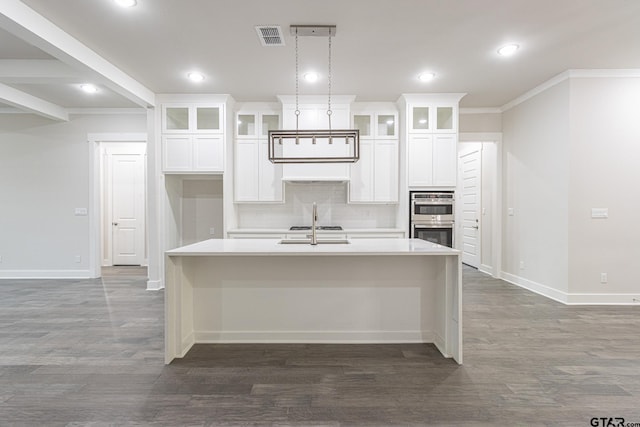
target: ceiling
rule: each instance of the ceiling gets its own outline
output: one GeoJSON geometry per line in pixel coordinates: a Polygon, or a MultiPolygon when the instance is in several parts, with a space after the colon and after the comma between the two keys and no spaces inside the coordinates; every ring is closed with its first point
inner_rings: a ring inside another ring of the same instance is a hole
{"type": "MultiPolygon", "coordinates": [[[[138,6],[124,10],[108,0],[3,0],[0,11],[0,94],[18,92],[14,98],[0,95],[0,102],[21,109],[19,94],[25,94],[67,110],[82,108],[127,108],[152,105],[151,93],[230,93],[237,101],[277,101],[276,95],[295,93],[295,44],[288,27],[295,24],[336,24],[338,33],[332,40],[332,93],[355,95],[359,101],[396,101],[401,93],[466,92],[460,106],[470,108],[497,108],[568,69],[640,69],[640,0],[331,0],[241,0],[225,1],[203,0],[138,0],[138,6]],[[285,35],[285,47],[262,47],[255,29],[256,25],[280,25],[285,35]],[[509,41],[521,46],[513,57],[500,57],[495,51],[509,41]],[[55,32],[40,30],[48,25],[38,14],[83,44],[76,44],[55,32]],[[90,96],[78,90],[78,83],[96,82],[102,90],[90,96]],[[200,70],[207,78],[197,85],[185,78],[189,70],[200,70]],[[437,77],[427,84],[416,80],[421,71],[433,71],[437,77]],[[26,10],[29,19],[21,20],[26,10]]],[[[299,42],[300,74],[313,68],[321,77],[315,85],[300,81],[300,94],[327,94],[328,43],[326,37],[300,37],[299,42]]]]}

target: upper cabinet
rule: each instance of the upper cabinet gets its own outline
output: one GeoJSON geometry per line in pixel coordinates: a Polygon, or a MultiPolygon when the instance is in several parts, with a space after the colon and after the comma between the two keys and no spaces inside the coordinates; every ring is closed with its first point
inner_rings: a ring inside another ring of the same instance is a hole
{"type": "Polygon", "coordinates": [[[451,94],[405,94],[400,98],[399,103],[402,113],[405,118],[406,131],[403,136],[407,145],[407,174],[409,187],[454,187],[456,184],[459,101],[465,94],[453,93],[451,94]]]}
{"type": "Polygon", "coordinates": [[[408,116],[409,122],[409,133],[456,133],[458,128],[457,118],[458,118],[457,109],[457,105],[444,106],[417,104],[411,106],[408,116]]]}
{"type": "Polygon", "coordinates": [[[349,185],[349,203],[398,203],[399,175],[399,153],[398,120],[397,110],[393,104],[381,103],[358,103],[353,105],[352,126],[360,131],[360,159],[351,166],[349,185]]]}
{"type": "Polygon", "coordinates": [[[236,128],[234,144],[234,201],[238,203],[259,202],[283,202],[282,164],[272,164],[268,158],[268,131],[280,129],[280,113],[276,107],[269,104],[255,103],[245,103],[236,114],[236,128]]]}
{"type": "Polygon", "coordinates": [[[163,115],[162,128],[164,133],[223,133],[223,128],[222,112],[224,107],[221,105],[209,105],[167,104],[162,106],[163,115]]]}
{"type": "MultiPolygon", "coordinates": [[[[224,172],[225,158],[225,102],[209,102],[203,101],[203,96],[194,97],[194,102],[186,102],[181,100],[190,99],[188,95],[180,96],[181,102],[162,102],[161,107],[162,159],[163,171],[167,173],[211,173],[218,174],[224,172]]],[[[217,99],[221,96],[211,96],[217,99]]]]}

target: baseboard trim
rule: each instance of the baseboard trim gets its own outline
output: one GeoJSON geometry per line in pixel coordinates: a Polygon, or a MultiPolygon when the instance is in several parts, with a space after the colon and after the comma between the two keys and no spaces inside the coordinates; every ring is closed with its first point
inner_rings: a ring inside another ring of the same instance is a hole
{"type": "Polygon", "coordinates": [[[435,337],[431,331],[416,331],[231,331],[196,331],[194,335],[196,343],[315,343],[322,344],[343,343],[391,344],[404,343],[434,343],[435,337]]]}
{"type": "Polygon", "coordinates": [[[88,279],[92,278],[89,270],[0,270],[0,279],[88,279]]]}
{"type": "Polygon", "coordinates": [[[640,305],[640,294],[592,293],[568,293],[554,289],[550,287],[506,272],[501,272],[501,278],[505,281],[556,301],[566,305],[640,305]]]}
{"type": "Polygon", "coordinates": [[[147,288],[145,289],[155,291],[164,289],[164,285],[162,280],[148,280],[147,283],[147,288]]]}

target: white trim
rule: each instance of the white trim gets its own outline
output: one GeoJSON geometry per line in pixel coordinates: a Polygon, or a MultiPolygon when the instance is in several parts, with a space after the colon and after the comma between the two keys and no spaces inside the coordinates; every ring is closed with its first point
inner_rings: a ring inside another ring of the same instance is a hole
{"type": "Polygon", "coordinates": [[[493,276],[491,277],[496,277],[494,273],[494,269],[492,266],[484,264],[481,264],[478,269],[478,271],[493,276]]]}
{"type": "Polygon", "coordinates": [[[500,278],[512,284],[546,297],[566,305],[640,305],[640,294],[620,293],[621,294],[611,293],[569,293],[555,289],[550,287],[503,271],[500,278]]]}
{"type": "Polygon", "coordinates": [[[536,87],[530,90],[499,108],[502,113],[526,101],[569,78],[635,78],[640,77],[640,69],[571,69],[557,75],[536,87]]]}
{"type": "Polygon", "coordinates": [[[148,280],[147,283],[147,290],[151,290],[155,291],[164,289],[164,283],[160,280],[148,280]]]}
{"type": "Polygon", "coordinates": [[[87,279],[92,278],[89,270],[0,270],[0,279],[87,279]]]}
{"type": "Polygon", "coordinates": [[[569,294],[539,283],[503,271],[501,274],[501,279],[510,283],[538,294],[554,300],[561,303],[566,304],[568,303],[568,298],[569,294]]]}
{"type": "Polygon", "coordinates": [[[502,110],[498,107],[483,107],[481,108],[461,108],[459,109],[459,113],[460,115],[469,114],[467,115],[476,114],[501,114],[502,110]]]}
{"type": "Polygon", "coordinates": [[[146,109],[142,108],[68,108],[67,111],[70,115],[117,115],[146,115],[146,109]]]}
{"type": "Polygon", "coordinates": [[[68,112],[64,107],[34,96],[16,89],[10,86],[0,83],[0,100],[4,104],[21,109],[29,113],[35,114],[50,119],[65,122],[69,120],[68,112]]]}
{"type": "Polygon", "coordinates": [[[458,142],[481,142],[502,143],[502,132],[461,132],[458,136],[458,142]]]}
{"type": "MultiPolygon", "coordinates": [[[[432,343],[436,341],[433,333],[429,331],[410,330],[406,331],[380,331],[373,330],[369,331],[198,331],[194,332],[195,343],[432,343]]],[[[186,337],[183,347],[188,346],[191,337],[186,337]]]]}

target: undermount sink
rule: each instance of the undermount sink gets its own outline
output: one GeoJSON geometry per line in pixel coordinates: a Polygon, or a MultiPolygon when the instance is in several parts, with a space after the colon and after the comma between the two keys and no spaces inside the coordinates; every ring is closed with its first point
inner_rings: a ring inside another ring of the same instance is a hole
{"type": "MultiPolygon", "coordinates": [[[[318,239],[316,244],[350,244],[349,240],[345,239],[318,239]]],[[[278,244],[306,244],[311,245],[311,240],[305,239],[282,239],[278,244]]]]}

